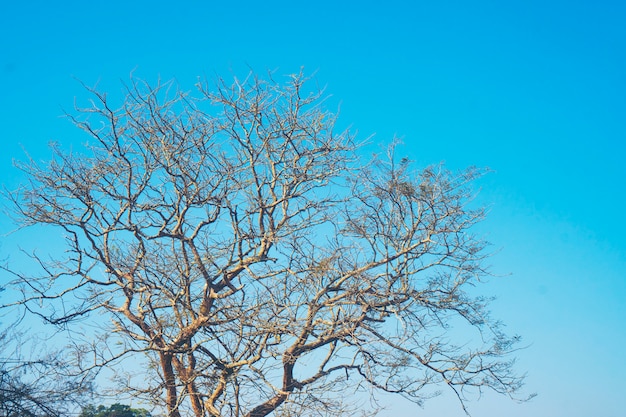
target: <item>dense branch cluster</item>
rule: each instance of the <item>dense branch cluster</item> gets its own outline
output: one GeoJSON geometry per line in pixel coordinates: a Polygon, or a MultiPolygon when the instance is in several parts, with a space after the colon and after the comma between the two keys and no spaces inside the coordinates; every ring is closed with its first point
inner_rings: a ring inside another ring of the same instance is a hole
{"type": "Polygon", "coordinates": [[[472,169],[456,174],[437,166],[415,172],[408,160],[395,161],[393,153],[363,164],[351,133],[335,131],[335,117],[323,110],[321,94],[308,92],[303,75],[293,75],[286,84],[252,77],[230,84],[220,81],[215,89],[199,84],[196,97],[175,90],[172,84],[151,85],[133,80],[121,108],[114,107],[105,95],[93,90],[93,106],[80,109],[73,121],[90,136],[86,152],[79,154],[55,149],[55,160],[43,166],[32,162],[22,165],[32,182],[11,195],[22,224],[59,226],[66,238],[67,257],[53,262],[36,258],[44,273],[38,277],[12,270],[24,291],[24,306],[54,324],[67,327],[77,318],[107,317],[106,338],[89,346],[75,343],[76,369],[87,371],[112,366],[138,354],[150,361],[140,381],[124,378],[126,389],[163,407],[169,417],[193,416],[339,415],[352,407],[346,394],[362,387],[399,394],[418,403],[433,393],[428,385],[448,385],[464,403],[464,389],[484,386],[509,395],[521,386],[506,356],[515,340],[504,336],[486,314],[484,301],[465,292],[484,275],[484,244],[472,234],[472,226],[484,216],[481,210],[471,210],[469,184],[480,172],[472,169]]]}
{"type": "Polygon", "coordinates": [[[83,375],[78,375],[65,367],[62,352],[23,352],[26,346],[30,348],[38,345],[31,340],[27,342],[23,340],[23,336],[17,332],[17,324],[5,325],[7,327],[0,332],[0,417],[59,417],[65,415],[78,404],[80,399],[91,386],[90,382],[83,379],[83,375]]]}

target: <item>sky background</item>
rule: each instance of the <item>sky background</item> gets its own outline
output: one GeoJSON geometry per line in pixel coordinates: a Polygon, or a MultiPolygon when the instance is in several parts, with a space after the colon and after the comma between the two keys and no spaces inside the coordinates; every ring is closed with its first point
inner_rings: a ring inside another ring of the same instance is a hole
{"type": "MultiPolygon", "coordinates": [[[[250,69],[288,75],[304,67],[331,96],[329,110],[341,109],[339,123],[354,128],[362,139],[374,134],[373,143],[387,143],[396,135],[405,141],[400,151],[421,166],[443,162],[451,169],[473,165],[490,168],[493,172],[480,181],[480,201],[490,207],[490,214],[479,229],[498,251],[491,261],[493,272],[502,277],[492,279],[480,291],[499,297],[492,305],[493,316],[503,319],[509,332],[522,334],[526,348],[518,353],[518,370],[528,373],[526,392],[539,395],[524,405],[490,394],[468,405],[473,415],[483,417],[623,417],[624,380],[626,373],[626,225],[624,218],[626,192],[626,1],[444,1],[330,2],[276,2],[146,1],[14,2],[6,0],[0,6],[0,182],[11,187],[24,179],[12,166],[12,159],[23,159],[25,150],[38,160],[48,158],[47,142],[75,143],[81,134],[61,115],[87,96],[77,80],[117,95],[131,74],[149,81],[176,79],[184,88],[191,88],[198,78],[245,76],[250,69]]],[[[399,400],[387,400],[388,410],[382,416],[464,416],[452,397],[444,396],[426,403],[423,409],[399,400]]],[[[6,258],[16,243],[5,235],[12,227],[4,218],[0,223],[0,259],[6,258]]]]}

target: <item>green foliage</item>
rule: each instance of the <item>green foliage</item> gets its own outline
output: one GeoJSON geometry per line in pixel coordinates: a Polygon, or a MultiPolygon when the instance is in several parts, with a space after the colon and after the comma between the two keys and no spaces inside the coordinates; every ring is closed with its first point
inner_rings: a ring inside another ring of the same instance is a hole
{"type": "Polygon", "coordinates": [[[108,407],[101,405],[97,407],[90,405],[84,408],[78,417],[151,417],[151,415],[146,409],[134,409],[127,405],[116,403],[108,407]]]}

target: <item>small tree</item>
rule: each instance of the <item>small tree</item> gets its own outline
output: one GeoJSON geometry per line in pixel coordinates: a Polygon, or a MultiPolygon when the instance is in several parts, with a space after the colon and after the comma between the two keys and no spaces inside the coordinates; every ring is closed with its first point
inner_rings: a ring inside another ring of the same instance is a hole
{"type": "Polygon", "coordinates": [[[64,367],[61,352],[55,351],[41,351],[38,341],[31,334],[26,342],[26,336],[20,333],[17,328],[18,323],[12,323],[0,331],[0,417],[59,417],[65,415],[80,403],[80,399],[90,390],[91,384],[83,379],[83,375],[77,375],[64,367]]]}
{"type": "Polygon", "coordinates": [[[12,271],[27,294],[22,304],[51,323],[66,326],[92,312],[109,320],[102,343],[76,347],[75,364],[81,371],[111,366],[137,354],[148,360],[140,383],[124,377],[125,389],[163,406],[169,417],[194,416],[339,415],[350,411],[350,393],[364,388],[397,394],[418,403],[434,394],[429,385],[447,385],[465,405],[465,390],[489,388],[510,395],[519,389],[522,381],[512,373],[508,355],[515,340],[505,336],[485,312],[485,301],[466,292],[484,276],[484,243],[473,235],[472,226],[483,217],[483,210],[469,208],[472,195],[468,185],[481,173],[473,168],[456,174],[437,166],[415,171],[408,160],[396,161],[392,154],[363,164],[351,133],[335,131],[335,117],[322,109],[321,94],[307,92],[303,75],[292,76],[286,84],[254,77],[228,84],[220,80],[214,89],[201,84],[196,98],[176,90],[170,83],[153,86],[133,80],[122,106],[116,109],[104,94],[90,89],[95,101],[71,119],[91,137],[85,154],[64,151],[54,145],[55,159],[43,166],[31,161],[21,165],[31,183],[9,195],[23,226],[51,225],[64,232],[67,257],[50,262],[33,254],[44,273],[40,276],[12,271]]]}
{"type": "Polygon", "coordinates": [[[132,408],[128,405],[124,405],[116,403],[107,407],[103,405],[96,407],[92,405],[85,407],[80,413],[79,417],[151,417],[151,415],[146,409],[136,409],[132,408]]]}

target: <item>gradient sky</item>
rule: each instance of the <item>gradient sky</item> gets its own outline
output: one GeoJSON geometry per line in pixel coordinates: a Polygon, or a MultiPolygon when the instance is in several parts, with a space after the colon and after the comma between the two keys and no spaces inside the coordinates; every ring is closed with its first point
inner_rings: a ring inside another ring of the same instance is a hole
{"type": "MultiPolygon", "coordinates": [[[[190,89],[198,77],[245,75],[250,67],[259,73],[271,68],[278,74],[296,73],[302,65],[331,95],[331,111],[340,106],[340,124],[358,130],[361,139],[375,133],[374,142],[386,143],[396,135],[405,141],[401,151],[421,166],[444,161],[452,169],[475,165],[492,168],[493,172],[480,181],[481,201],[490,207],[489,217],[479,228],[498,252],[491,260],[493,272],[503,277],[490,280],[481,290],[498,298],[492,309],[512,333],[522,334],[526,348],[519,352],[519,370],[528,372],[527,391],[539,396],[523,405],[490,394],[468,406],[478,417],[623,417],[624,380],[626,373],[626,223],[624,219],[626,185],[626,3],[618,1],[444,1],[329,2],[266,2],[154,1],[23,1],[19,3],[6,0],[0,6],[0,182],[11,187],[23,179],[12,167],[12,158],[23,158],[25,148],[35,159],[48,158],[47,142],[74,143],[81,134],[61,115],[86,94],[76,79],[118,94],[131,73],[150,81],[174,78],[190,89]]],[[[462,410],[449,395],[427,402],[423,409],[390,399],[385,416],[463,416],[462,410]]],[[[1,236],[0,260],[15,246],[12,238],[1,236]]],[[[12,226],[2,218],[0,233],[5,234],[12,226]]]]}

